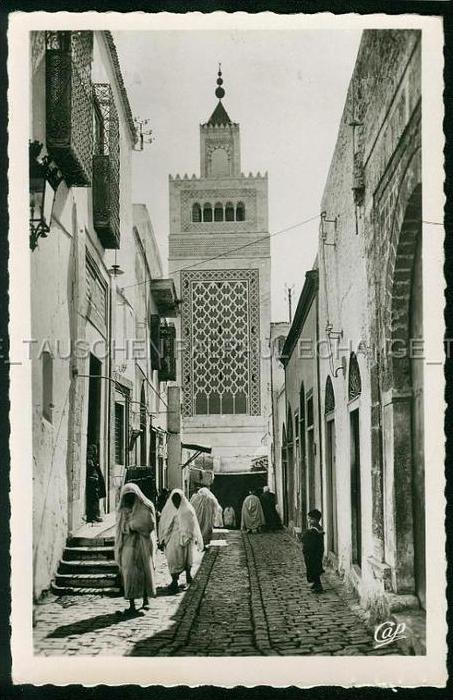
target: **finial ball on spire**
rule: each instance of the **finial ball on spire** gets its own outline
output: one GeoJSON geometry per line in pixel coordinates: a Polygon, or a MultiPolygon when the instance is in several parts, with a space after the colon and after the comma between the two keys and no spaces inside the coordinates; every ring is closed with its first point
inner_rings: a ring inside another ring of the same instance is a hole
{"type": "Polygon", "coordinates": [[[221,67],[221,63],[219,63],[218,77],[216,82],[218,86],[215,91],[215,95],[219,100],[223,98],[225,94],[225,90],[221,87],[223,83],[221,67]]]}

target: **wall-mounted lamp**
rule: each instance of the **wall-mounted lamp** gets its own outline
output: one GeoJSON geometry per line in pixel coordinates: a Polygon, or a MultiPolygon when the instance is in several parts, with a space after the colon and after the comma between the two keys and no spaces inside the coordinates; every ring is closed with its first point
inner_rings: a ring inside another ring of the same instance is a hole
{"type": "Polygon", "coordinates": [[[63,176],[55,162],[48,156],[38,159],[44,145],[37,141],[29,143],[29,174],[30,196],[30,247],[32,251],[36,248],[40,237],[45,238],[50,230],[50,224],[55,195],[63,176]]]}
{"type": "Polygon", "coordinates": [[[121,268],[119,264],[117,262],[117,253],[115,249],[114,260],[114,262],[110,268],[108,270],[109,275],[113,277],[116,277],[121,275],[125,273],[124,272],[121,268]]]}
{"type": "Polygon", "coordinates": [[[326,327],[326,333],[328,337],[337,340],[341,339],[343,336],[343,330],[338,331],[334,331],[333,329],[333,325],[329,322],[327,322],[326,327]]]}
{"type": "Polygon", "coordinates": [[[333,325],[328,321],[325,329],[328,340],[329,346],[329,363],[331,371],[334,377],[338,377],[338,373],[341,369],[341,371],[345,372],[345,366],[343,360],[345,359],[343,356],[341,366],[335,368],[333,360],[331,341],[332,339],[339,341],[343,336],[343,330],[337,331],[333,330],[333,325]]]}
{"type": "Polygon", "coordinates": [[[132,429],[130,430],[129,439],[129,443],[128,448],[129,446],[129,451],[132,451],[134,447],[136,441],[142,431],[138,429],[132,429]]]}
{"type": "Polygon", "coordinates": [[[324,245],[328,245],[335,246],[336,244],[335,240],[336,236],[336,229],[337,219],[327,219],[327,214],[324,210],[320,215],[320,231],[321,239],[324,245]],[[328,232],[328,228],[333,229],[333,241],[331,242],[327,241],[328,232]],[[328,227],[328,224],[333,224],[333,226],[328,227]]]}

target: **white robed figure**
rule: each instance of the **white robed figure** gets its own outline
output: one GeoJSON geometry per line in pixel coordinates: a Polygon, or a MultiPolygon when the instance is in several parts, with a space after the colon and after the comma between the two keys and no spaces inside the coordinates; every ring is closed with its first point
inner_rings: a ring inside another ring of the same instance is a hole
{"type": "Polygon", "coordinates": [[[154,505],[143,493],[135,483],[127,483],[122,488],[117,516],[117,521],[115,547],[115,559],[120,569],[124,590],[124,597],[130,602],[129,613],[136,613],[135,599],[143,597],[143,608],[148,608],[148,596],[156,596],[156,589],[154,575],[155,538],[156,516],[154,505]]]}
{"type": "Polygon", "coordinates": [[[170,593],[177,593],[179,575],[185,570],[187,584],[192,583],[191,569],[193,562],[193,551],[195,546],[201,552],[203,548],[203,539],[194,509],[180,489],[173,489],[162,511],[159,524],[159,544],[164,547],[172,582],[168,589],[170,593]]]}
{"type": "Polygon", "coordinates": [[[241,529],[250,532],[258,532],[265,524],[265,520],[263,511],[260,500],[252,490],[246,498],[245,498],[242,506],[241,523],[241,529]]]}
{"type": "Polygon", "coordinates": [[[215,495],[206,487],[201,487],[198,492],[193,495],[190,501],[195,511],[203,538],[203,542],[205,547],[210,541],[212,537],[213,527],[223,527],[222,509],[215,495]]]}

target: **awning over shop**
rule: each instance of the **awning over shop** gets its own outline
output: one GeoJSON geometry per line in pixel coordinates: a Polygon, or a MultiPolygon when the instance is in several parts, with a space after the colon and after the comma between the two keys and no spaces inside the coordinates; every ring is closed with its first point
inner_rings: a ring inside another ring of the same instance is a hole
{"type": "Polygon", "coordinates": [[[197,451],[198,453],[202,453],[211,454],[212,452],[212,448],[195,444],[191,444],[183,443],[181,445],[183,449],[187,449],[193,451],[197,451]]]}
{"type": "Polygon", "coordinates": [[[182,443],[181,445],[183,449],[186,449],[194,453],[190,457],[185,463],[181,465],[181,469],[186,467],[193,462],[202,454],[211,454],[212,448],[195,444],[182,443]]]}

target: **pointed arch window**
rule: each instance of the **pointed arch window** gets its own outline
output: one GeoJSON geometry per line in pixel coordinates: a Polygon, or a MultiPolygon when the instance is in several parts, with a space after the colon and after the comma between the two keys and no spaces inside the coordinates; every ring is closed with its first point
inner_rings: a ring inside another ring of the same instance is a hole
{"type": "Polygon", "coordinates": [[[197,222],[195,223],[201,222],[202,218],[202,216],[201,207],[199,203],[194,203],[192,207],[192,222],[197,222]]]}
{"type": "Polygon", "coordinates": [[[225,220],[228,221],[234,221],[234,207],[232,202],[227,202],[225,208],[225,220]]]}
{"type": "Polygon", "coordinates": [[[222,222],[224,218],[224,215],[223,204],[219,202],[218,201],[215,205],[214,212],[214,221],[217,222],[222,222]]]}
{"type": "Polygon", "coordinates": [[[286,434],[287,444],[292,444],[293,440],[293,420],[292,411],[290,406],[288,406],[287,417],[287,430],[286,434]]]}
{"type": "Polygon", "coordinates": [[[212,222],[213,218],[212,205],[209,203],[205,203],[203,207],[203,221],[206,222],[212,222]]]}
{"type": "Polygon", "coordinates": [[[245,219],[245,206],[243,202],[239,202],[236,207],[236,221],[244,221],[245,219]]]}
{"type": "Polygon", "coordinates": [[[349,401],[351,401],[358,397],[361,393],[361,382],[360,371],[357,358],[355,353],[351,353],[349,365],[348,392],[348,397],[349,401]]]}
{"type": "Polygon", "coordinates": [[[325,403],[324,408],[325,414],[332,413],[335,409],[335,399],[333,387],[332,382],[330,376],[328,376],[326,381],[325,394],[325,403]]]}

